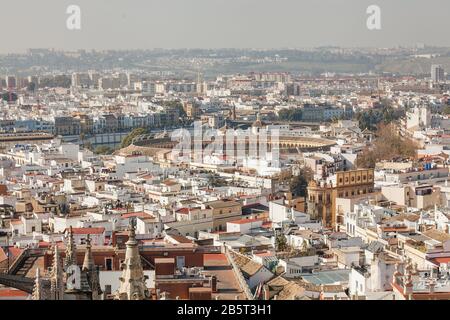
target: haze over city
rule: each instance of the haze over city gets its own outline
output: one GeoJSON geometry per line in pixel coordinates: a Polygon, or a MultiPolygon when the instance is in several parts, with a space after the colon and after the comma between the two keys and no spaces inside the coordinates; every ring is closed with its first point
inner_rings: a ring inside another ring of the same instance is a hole
{"type": "Polygon", "coordinates": [[[23,51],[28,48],[85,49],[140,49],[163,48],[266,48],[334,46],[351,47],[381,47],[410,46],[420,43],[439,46],[450,46],[447,32],[450,28],[449,12],[450,2],[445,0],[412,1],[402,0],[320,0],[198,0],[194,1],[176,0],[123,1],[119,0],[43,0],[37,1],[18,0],[2,2],[2,24],[8,27],[8,40],[0,48],[0,53],[23,51]],[[81,8],[82,18],[82,30],[70,31],[64,26],[67,18],[66,7],[74,4],[81,8]],[[366,28],[367,6],[377,4],[381,8],[382,30],[371,31],[366,28]]]}

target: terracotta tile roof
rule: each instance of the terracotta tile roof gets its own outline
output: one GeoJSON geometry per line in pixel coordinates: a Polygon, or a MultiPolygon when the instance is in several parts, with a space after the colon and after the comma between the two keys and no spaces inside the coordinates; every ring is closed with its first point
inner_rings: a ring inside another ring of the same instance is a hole
{"type": "MultiPolygon", "coordinates": [[[[104,233],[105,229],[104,227],[99,227],[95,228],[72,228],[73,235],[74,234],[100,234],[104,233]]],[[[68,229],[65,230],[68,231],[68,229]]]]}
{"type": "Polygon", "coordinates": [[[144,212],[133,212],[131,213],[124,214],[120,217],[124,219],[125,219],[134,217],[139,218],[153,217],[149,214],[144,212]]]}
{"type": "Polygon", "coordinates": [[[204,261],[218,261],[216,260],[223,261],[227,261],[225,254],[217,254],[207,253],[209,254],[204,254],[204,261]]]}
{"type": "Polygon", "coordinates": [[[232,252],[231,255],[236,264],[241,270],[246,278],[249,278],[254,275],[264,266],[260,264],[243,255],[236,253],[232,252]]]}
{"type": "Polygon", "coordinates": [[[439,257],[431,259],[430,261],[438,265],[442,264],[440,263],[446,264],[450,263],[450,256],[448,257],[439,257]]]}
{"type": "Polygon", "coordinates": [[[448,234],[438,230],[430,230],[423,232],[423,236],[424,235],[433,239],[440,242],[444,242],[450,240],[450,234],[448,234]]]}
{"type": "Polygon", "coordinates": [[[6,260],[7,260],[7,256],[5,252],[1,246],[0,248],[0,262],[2,262],[6,260]]]}
{"type": "Polygon", "coordinates": [[[270,221],[268,222],[264,222],[262,226],[262,227],[267,228],[271,228],[272,226],[272,222],[270,221]]]}
{"type": "Polygon", "coordinates": [[[189,208],[181,208],[176,211],[178,213],[185,214],[189,214],[190,211],[189,208]]]}
{"type": "Polygon", "coordinates": [[[10,297],[12,298],[17,297],[27,297],[29,294],[26,292],[20,290],[14,289],[2,289],[4,288],[0,289],[0,298],[5,297],[3,298],[10,297]]]}
{"type": "Polygon", "coordinates": [[[9,247],[9,250],[10,258],[13,258],[14,259],[21,254],[24,250],[19,248],[13,247],[9,247]]]}
{"type": "Polygon", "coordinates": [[[12,220],[9,222],[13,225],[21,225],[22,223],[22,221],[20,220],[12,220]]]}
{"type": "Polygon", "coordinates": [[[174,240],[179,243],[192,243],[192,241],[187,238],[183,236],[174,235],[170,235],[170,237],[174,240]]]}
{"type": "Polygon", "coordinates": [[[137,212],[132,212],[124,214],[120,217],[123,219],[134,218],[132,217],[139,218],[143,218],[154,217],[151,214],[141,211],[137,212]]]}

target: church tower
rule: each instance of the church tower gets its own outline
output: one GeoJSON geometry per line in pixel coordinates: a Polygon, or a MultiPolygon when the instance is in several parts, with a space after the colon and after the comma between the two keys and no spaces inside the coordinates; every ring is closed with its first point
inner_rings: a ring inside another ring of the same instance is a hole
{"type": "Polygon", "coordinates": [[[120,286],[115,295],[115,299],[122,300],[145,300],[150,298],[150,293],[146,285],[147,276],[144,275],[139,252],[138,244],[135,233],[135,222],[132,220],[129,227],[129,238],[126,244],[125,262],[122,265],[123,270],[122,275],[119,279],[120,281],[120,286]]]}

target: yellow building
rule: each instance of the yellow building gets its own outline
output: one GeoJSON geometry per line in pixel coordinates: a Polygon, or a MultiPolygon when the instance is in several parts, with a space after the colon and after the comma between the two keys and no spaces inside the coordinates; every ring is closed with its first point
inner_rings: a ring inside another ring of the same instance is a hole
{"type": "Polygon", "coordinates": [[[330,178],[319,181],[311,181],[308,186],[308,199],[307,203],[308,207],[308,212],[311,216],[311,218],[321,220],[325,227],[335,227],[337,223],[342,223],[341,221],[337,221],[336,208],[336,198],[349,197],[365,194],[372,193],[374,185],[374,173],[373,169],[364,169],[360,170],[355,170],[338,172],[330,178]]]}
{"type": "Polygon", "coordinates": [[[212,209],[213,219],[213,231],[222,231],[226,230],[227,221],[228,222],[241,219],[242,213],[242,205],[238,202],[224,199],[224,200],[213,201],[205,203],[206,207],[212,209]]]}

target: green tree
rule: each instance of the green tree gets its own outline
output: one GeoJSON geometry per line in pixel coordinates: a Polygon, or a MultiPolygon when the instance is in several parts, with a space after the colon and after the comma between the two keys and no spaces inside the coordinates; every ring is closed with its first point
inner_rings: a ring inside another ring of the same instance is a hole
{"type": "Polygon", "coordinates": [[[446,115],[450,115],[450,106],[445,106],[443,109],[443,114],[446,115]]]}
{"type": "Polygon", "coordinates": [[[27,86],[27,90],[31,92],[34,92],[36,89],[36,83],[32,82],[30,82],[27,86]]]}
{"type": "Polygon", "coordinates": [[[7,93],[3,93],[2,98],[4,101],[13,102],[17,101],[18,97],[16,93],[10,92],[12,93],[8,92],[5,92],[7,93]]]}
{"type": "Polygon", "coordinates": [[[367,129],[373,131],[377,131],[378,125],[382,124],[386,125],[398,120],[405,115],[404,110],[394,109],[389,104],[384,106],[380,109],[371,109],[368,111],[362,111],[356,114],[356,118],[359,122],[359,126],[361,130],[367,129]]]}
{"type": "Polygon", "coordinates": [[[275,244],[277,249],[277,251],[287,251],[288,249],[288,244],[285,235],[281,232],[282,233],[278,234],[275,240],[275,244]]]}
{"type": "Polygon", "coordinates": [[[100,146],[95,149],[95,153],[101,155],[110,154],[114,151],[109,147],[105,146],[100,146]]]}
{"type": "Polygon", "coordinates": [[[293,176],[290,182],[290,189],[294,197],[300,196],[301,197],[306,197],[307,195],[307,189],[309,181],[313,179],[313,173],[311,169],[305,167],[300,170],[299,175],[295,176],[293,176]]]}
{"type": "Polygon", "coordinates": [[[299,108],[290,108],[288,109],[284,109],[280,111],[278,116],[280,121],[301,121],[302,119],[302,110],[299,108]]]}
{"type": "Polygon", "coordinates": [[[143,135],[148,133],[148,130],[145,128],[136,128],[131,132],[122,140],[121,147],[124,148],[125,148],[132,144],[134,138],[139,137],[137,136],[143,135]]]}
{"type": "Polygon", "coordinates": [[[170,101],[166,101],[162,102],[162,106],[165,106],[171,108],[176,109],[179,113],[180,118],[186,118],[187,116],[187,115],[183,107],[183,105],[180,101],[176,100],[172,100],[170,101]]]}

